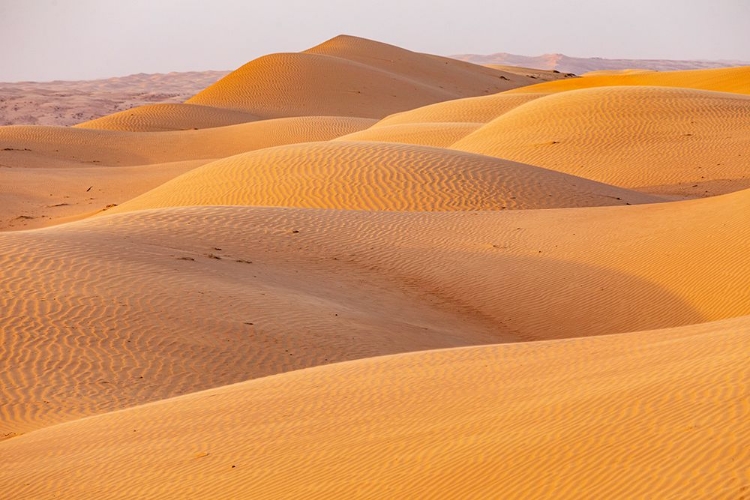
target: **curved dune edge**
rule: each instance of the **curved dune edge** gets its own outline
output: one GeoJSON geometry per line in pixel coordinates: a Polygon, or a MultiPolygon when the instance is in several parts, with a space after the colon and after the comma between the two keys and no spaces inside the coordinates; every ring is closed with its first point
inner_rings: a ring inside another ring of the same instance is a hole
{"type": "Polygon", "coordinates": [[[482,123],[411,123],[391,126],[376,126],[337,138],[336,141],[357,141],[390,142],[436,147],[447,148],[459,140],[475,131],[483,125],[482,123]]]}
{"type": "Polygon", "coordinates": [[[270,148],[213,162],[179,177],[112,210],[116,213],[162,207],[212,205],[243,205],[362,210],[427,211],[470,210],[491,210],[619,205],[658,202],[658,198],[526,165],[444,149],[392,143],[342,142],[312,143],[270,148]]]}
{"type": "Polygon", "coordinates": [[[102,490],[112,499],[163,495],[208,498],[250,494],[260,498],[329,498],[333,496],[452,497],[456,495],[577,498],[631,498],[645,495],[703,498],[734,498],[747,489],[745,467],[750,457],[750,414],[746,405],[737,405],[748,397],[746,354],[750,348],[750,317],[674,329],[592,338],[423,352],[326,366],[229,386],[45,429],[0,444],[6,462],[0,473],[0,487],[15,498],[59,494],[81,498],[98,498],[102,490]]]}
{"type": "Polygon", "coordinates": [[[286,116],[319,115],[354,116],[380,118],[393,113],[441,101],[463,97],[491,94],[525,85],[536,83],[535,79],[499,71],[453,59],[417,53],[387,44],[349,36],[339,36],[301,53],[272,54],[253,60],[197,94],[185,102],[244,111],[265,118],[276,118],[286,116]]]}
{"type": "Polygon", "coordinates": [[[113,130],[133,132],[151,132],[211,128],[256,121],[260,118],[247,113],[219,108],[189,104],[165,103],[140,106],[75,125],[76,128],[104,130],[113,130]]]}
{"type": "Polygon", "coordinates": [[[747,152],[750,130],[746,125],[750,110],[750,97],[727,93],[659,87],[609,87],[578,90],[541,97],[511,110],[455,143],[452,148],[540,166],[605,183],[652,193],[693,197],[712,195],[750,187],[750,156],[747,152]]]}
{"type": "Polygon", "coordinates": [[[191,207],[143,211],[99,217],[49,229],[0,234],[0,265],[6,272],[0,284],[0,309],[10,315],[0,331],[0,357],[8,362],[0,377],[0,435],[19,434],[58,422],[239,381],[327,363],[407,351],[513,341],[566,338],[685,325],[750,314],[750,269],[748,261],[750,191],[702,200],[621,207],[493,212],[367,212],[251,207],[191,207]]]}
{"type": "Polygon", "coordinates": [[[509,91],[513,93],[533,92],[552,93],[588,88],[614,86],[652,86],[675,87],[741,94],[750,94],[750,66],[722,68],[657,72],[626,72],[619,74],[594,74],[579,78],[565,79],[541,83],[534,85],[509,91]]]}
{"type": "Polygon", "coordinates": [[[539,93],[510,94],[506,92],[503,92],[487,96],[471,97],[442,102],[417,108],[387,116],[375,124],[372,129],[397,125],[435,123],[486,123],[517,107],[546,95],[539,93]]]}
{"type": "Polygon", "coordinates": [[[47,167],[54,165],[68,166],[82,163],[117,166],[122,165],[139,165],[190,160],[222,158],[253,150],[294,143],[328,140],[367,128],[376,122],[369,119],[327,116],[307,116],[252,122],[198,130],[154,132],[129,132],[60,127],[20,126],[0,127],[0,161],[7,157],[8,163],[19,166],[47,167]]]}

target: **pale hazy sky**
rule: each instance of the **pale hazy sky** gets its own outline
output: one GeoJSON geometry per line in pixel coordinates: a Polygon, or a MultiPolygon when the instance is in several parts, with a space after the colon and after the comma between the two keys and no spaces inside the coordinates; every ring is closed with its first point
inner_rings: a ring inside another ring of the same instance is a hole
{"type": "Polygon", "coordinates": [[[341,33],[375,39],[413,50],[442,54],[507,52],[526,55],[558,52],[570,55],[618,58],[731,59],[750,61],[750,0],[527,0],[505,1],[475,0],[249,0],[0,0],[0,81],[71,79],[87,79],[140,73],[235,68],[256,57],[273,52],[300,51],[341,33]]]}

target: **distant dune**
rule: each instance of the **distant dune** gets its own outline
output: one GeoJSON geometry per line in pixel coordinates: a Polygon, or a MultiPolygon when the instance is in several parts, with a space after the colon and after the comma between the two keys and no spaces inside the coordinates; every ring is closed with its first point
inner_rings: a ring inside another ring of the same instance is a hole
{"type": "Polygon", "coordinates": [[[0,125],[71,125],[142,105],[165,102],[179,103],[224,76],[228,72],[214,71],[159,74],[142,74],[99,80],[79,81],[27,82],[0,83],[0,125]]]}
{"type": "Polygon", "coordinates": [[[750,490],[750,410],[747,378],[750,337],[750,67],[669,71],[602,69],[579,78],[557,70],[471,64],[342,34],[302,53],[265,55],[226,75],[142,75],[103,82],[59,83],[71,95],[60,99],[34,83],[13,87],[12,118],[53,124],[81,113],[75,125],[0,125],[0,498],[64,498],[744,498],[750,490]],[[147,89],[134,109],[110,104],[133,93],[133,84],[147,89]]]}
{"type": "Polygon", "coordinates": [[[186,103],[219,107],[244,111],[264,118],[306,115],[329,115],[380,118],[391,113],[446,100],[493,93],[535,83],[532,78],[441,57],[413,52],[378,42],[347,36],[340,36],[300,53],[273,54],[252,61],[191,98],[186,103]]]}
{"type": "Polygon", "coordinates": [[[692,60],[636,59],[618,59],[573,57],[562,54],[546,54],[538,56],[526,56],[503,53],[496,53],[487,55],[471,54],[464,54],[451,56],[457,59],[484,65],[518,66],[550,71],[554,70],[564,73],[571,73],[579,75],[594,71],[609,70],[621,70],[638,69],[658,71],[669,71],[718,68],[750,65],[750,61],[736,61],[732,60],[722,61],[692,60]]]}

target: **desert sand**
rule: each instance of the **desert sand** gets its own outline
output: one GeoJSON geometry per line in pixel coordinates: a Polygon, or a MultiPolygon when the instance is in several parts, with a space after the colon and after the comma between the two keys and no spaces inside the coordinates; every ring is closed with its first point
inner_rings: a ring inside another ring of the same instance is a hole
{"type": "Polygon", "coordinates": [[[746,68],[679,72],[603,72],[578,78],[517,68],[489,68],[344,35],[297,54],[272,54],[251,62],[182,102],[154,103],[69,126],[0,126],[0,498],[423,498],[741,498],[750,491],[750,413],[747,364],[750,351],[750,112],[746,68]]]}

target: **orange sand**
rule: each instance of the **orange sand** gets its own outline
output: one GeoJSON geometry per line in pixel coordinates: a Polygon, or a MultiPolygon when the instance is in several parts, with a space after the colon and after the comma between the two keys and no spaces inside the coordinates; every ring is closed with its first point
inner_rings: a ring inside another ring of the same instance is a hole
{"type": "Polygon", "coordinates": [[[277,54],[254,60],[188,100],[147,105],[70,127],[0,126],[0,231],[0,264],[0,498],[456,498],[741,498],[750,492],[750,414],[747,361],[750,350],[750,136],[746,68],[674,73],[619,72],[574,78],[517,68],[488,68],[343,35],[299,54],[277,54]]]}

